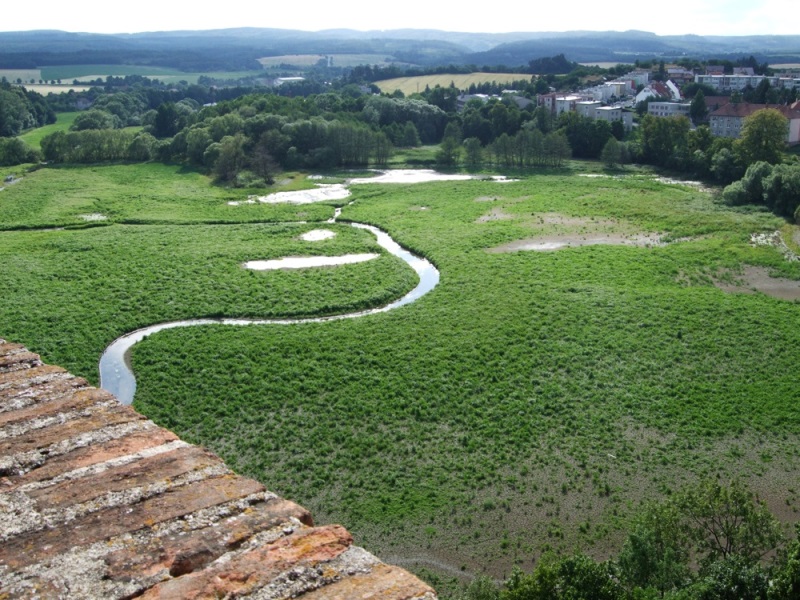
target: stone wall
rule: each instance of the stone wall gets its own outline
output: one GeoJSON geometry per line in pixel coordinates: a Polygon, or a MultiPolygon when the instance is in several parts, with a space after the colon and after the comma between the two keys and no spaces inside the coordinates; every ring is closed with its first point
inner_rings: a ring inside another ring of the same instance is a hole
{"type": "Polygon", "coordinates": [[[385,564],[353,543],[351,535],[340,525],[316,526],[307,510],[266,490],[262,484],[231,472],[215,454],[187,443],[117,401],[115,397],[58,367],[46,365],[25,347],[0,340],[0,598],[159,598],[360,599],[435,600],[435,591],[406,571],[385,564]]]}

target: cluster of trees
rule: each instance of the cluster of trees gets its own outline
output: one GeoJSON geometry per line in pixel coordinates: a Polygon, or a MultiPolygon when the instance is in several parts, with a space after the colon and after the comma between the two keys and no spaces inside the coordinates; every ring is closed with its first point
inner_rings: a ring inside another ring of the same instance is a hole
{"type": "Polygon", "coordinates": [[[0,137],[0,166],[10,166],[39,161],[41,155],[17,137],[0,137]]]}
{"type": "Polygon", "coordinates": [[[754,113],[745,119],[738,139],[713,136],[707,125],[692,129],[689,120],[684,117],[658,118],[645,114],[635,134],[625,143],[632,160],[668,168],[727,185],[722,197],[732,204],[755,203],[765,204],[778,215],[793,217],[797,211],[798,203],[795,190],[799,189],[795,180],[799,165],[783,164],[788,121],[777,109],[765,108],[754,113]]]}
{"type": "Polygon", "coordinates": [[[634,520],[623,548],[615,559],[599,562],[580,554],[564,558],[544,557],[531,574],[516,570],[500,587],[488,578],[477,579],[460,595],[460,600],[646,600],[661,598],[676,600],[788,600],[800,597],[800,540],[796,539],[782,549],[783,536],[779,524],[764,505],[742,483],[734,482],[727,487],[711,481],[697,488],[685,490],[662,503],[649,504],[634,520]],[[768,555],[773,557],[768,563],[764,561],[768,555]]]}
{"type": "Polygon", "coordinates": [[[764,161],[759,161],[750,165],[742,178],[727,186],[723,192],[723,197],[727,203],[732,205],[751,204],[765,204],[770,210],[779,215],[787,217],[794,217],[796,221],[800,223],[800,165],[779,164],[773,165],[764,161]]]}
{"type": "Polygon", "coordinates": [[[4,79],[0,83],[0,137],[7,137],[19,135],[24,130],[55,122],[56,118],[55,113],[40,94],[32,92],[20,87],[13,86],[4,79]]]}
{"type": "Polygon", "coordinates": [[[61,131],[48,135],[41,142],[42,156],[45,160],[57,163],[92,163],[114,161],[130,161],[141,162],[150,160],[158,156],[159,143],[153,136],[145,132],[136,132],[129,130],[101,129],[85,129],[87,130],[66,132],[61,131]]]}

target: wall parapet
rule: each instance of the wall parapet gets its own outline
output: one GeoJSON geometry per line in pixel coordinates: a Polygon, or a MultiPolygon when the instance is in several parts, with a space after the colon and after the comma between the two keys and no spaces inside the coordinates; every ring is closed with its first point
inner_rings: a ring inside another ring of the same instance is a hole
{"type": "Polygon", "coordinates": [[[115,397],[58,367],[47,365],[25,347],[0,339],[0,597],[81,598],[301,598],[306,600],[368,598],[395,600],[436,600],[434,590],[403,569],[386,564],[353,543],[352,536],[340,525],[315,525],[307,509],[267,491],[262,484],[234,473],[215,454],[185,442],[118,401],[115,397]]]}

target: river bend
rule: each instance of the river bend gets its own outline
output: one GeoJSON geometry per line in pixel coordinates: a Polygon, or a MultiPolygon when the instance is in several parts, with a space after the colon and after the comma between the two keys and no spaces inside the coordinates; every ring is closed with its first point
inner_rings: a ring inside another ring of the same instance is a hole
{"type": "Polygon", "coordinates": [[[151,334],[168,329],[216,324],[234,326],[257,325],[293,325],[306,323],[331,321],[356,318],[390,311],[417,300],[429,292],[439,283],[439,272],[428,260],[412,253],[401,246],[385,232],[374,226],[351,222],[351,226],[369,231],[376,236],[377,243],[388,252],[406,262],[419,275],[419,282],[416,287],[400,298],[384,306],[362,311],[312,318],[284,319],[246,319],[212,318],[180,320],[156,324],[133,331],[118,338],[111,343],[102,354],[99,364],[100,378],[100,387],[115,395],[124,404],[132,404],[136,389],[136,381],[129,359],[129,351],[137,343],[151,334]]]}

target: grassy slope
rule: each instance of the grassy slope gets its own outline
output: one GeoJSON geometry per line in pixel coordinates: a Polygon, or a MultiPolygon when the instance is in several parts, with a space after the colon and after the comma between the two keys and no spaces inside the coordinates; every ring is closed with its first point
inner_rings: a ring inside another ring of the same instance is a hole
{"type": "MultiPolygon", "coordinates": [[[[311,508],[319,522],[342,521],[363,545],[385,558],[417,567],[439,561],[458,569],[504,575],[515,562],[527,568],[542,550],[580,548],[601,556],[617,547],[624,521],[642,498],[656,498],[698,478],[743,476],[784,520],[796,520],[800,391],[796,384],[798,305],[758,295],[727,295],[708,284],[715,268],[761,263],[798,278],[800,270],[770,249],[749,247],[749,232],[776,229],[782,222],[767,213],[738,213],[716,204],[707,193],[635,177],[617,180],[534,174],[514,183],[470,182],[356,188],[356,204],[344,208],[343,218],[376,224],[433,260],[443,273],[440,286],[419,302],[395,312],[357,320],[290,327],[209,327],[163,332],[138,345],[132,356],[139,379],[138,408],[192,441],[209,445],[239,470],[263,480],[268,487],[311,508]],[[652,248],[594,246],[547,253],[488,254],[487,248],[563,228],[541,222],[542,213],[600,218],[628,231],[660,231],[693,240],[652,248]],[[505,218],[482,222],[491,211],[505,218]]],[[[116,334],[143,323],[199,314],[269,314],[310,313],[377,302],[410,286],[407,269],[388,258],[340,270],[269,275],[244,273],[235,266],[258,249],[262,259],[298,251],[297,226],[171,224],[235,219],[290,220],[305,210],[310,220],[327,218],[331,207],[228,207],[224,201],[238,193],[213,188],[197,175],[152,165],[38,172],[0,194],[13,225],[77,224],[80,212],[105,212],[118,221],[166,221],[170,224],[53,232],[0,231],[3,272],[2,334],[88,376],[100,347],[116,334]]],[[[342,226],[335,253],[370,247],[372,241],[342,226]]]]}
{"type": "Polygon", "coordinates": [[[68,131],[72,125],[79,112],[58,113],[56,123],[31,130],[18,137],[35,149],[41,149],[41,141],[45,136],[58,131],[68,131]]]}

